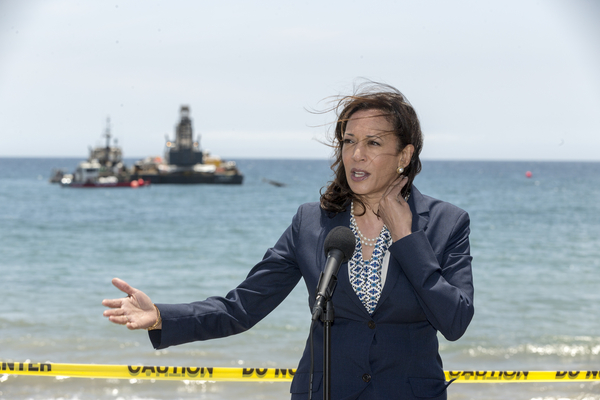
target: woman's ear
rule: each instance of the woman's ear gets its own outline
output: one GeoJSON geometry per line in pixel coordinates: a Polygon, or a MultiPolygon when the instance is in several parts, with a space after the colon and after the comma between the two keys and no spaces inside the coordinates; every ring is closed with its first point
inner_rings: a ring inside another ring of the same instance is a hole
{"type": "Polygon", "coordinates": [[[398,167],[405,168],[410,164],[414,151],[414,147],[412,144],[408,144],[401,150],[399,158],[399,163],[398,167]]]}

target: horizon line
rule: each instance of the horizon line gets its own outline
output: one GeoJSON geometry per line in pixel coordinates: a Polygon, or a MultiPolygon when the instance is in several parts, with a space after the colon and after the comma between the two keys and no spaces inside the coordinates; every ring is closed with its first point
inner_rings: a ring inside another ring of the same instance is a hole
{"type": "MultiPolygon", "coordinates": [[[[460,158],[462,159],[426,157],[421,159],[421,161],[448,162],[558,162],[570,162],[595,163],[600,162],[600,159],[596,160],[590,159],[535,159],[485,158],[460,158]]],[[[248,160],[280,160],[284,161],[288,160],[325,161],[329,161],[333,160],[332,158],[316,157],[230,157],[220,157],[225,161],[248,160]]],[[[21,159],[75,159],[84,160],[78,156],[42,156],[20,155],[15,156],[9,155],[4,155],[0,154],[0,159],[4,158],[21,159]]],[[[139,160],[147,157],[127,156],[122,158],[125,160],[139,160]]]]}

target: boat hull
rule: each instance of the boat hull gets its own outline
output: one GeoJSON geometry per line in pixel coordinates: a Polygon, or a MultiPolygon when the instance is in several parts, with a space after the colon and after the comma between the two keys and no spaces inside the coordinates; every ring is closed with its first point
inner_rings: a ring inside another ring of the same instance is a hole
{"type": "Polygon", "coordinates": [[[73,182],[60,185],[63,187],[76,188],[131,188],[144,187],[149,186],[151,182],[145,181],[141,183],[137,180],[129,182],[104,183],[94,182],[73,182]]]}
{"type": "Polygon", "coordinates": [[[242,184],[244,176],[240,174],[227,175],[215,174],[204,174],[200,173],[188,174],[182,173],[180,174],[138,174],[137,177],[150,182],[153,184],[242,184]]]}

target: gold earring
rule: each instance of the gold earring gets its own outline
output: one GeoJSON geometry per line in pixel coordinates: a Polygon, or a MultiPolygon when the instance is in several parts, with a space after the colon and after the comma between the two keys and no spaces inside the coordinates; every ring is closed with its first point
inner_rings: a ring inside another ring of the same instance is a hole
{"type": "Polygon", "coordinates": [[[398,167],[397,172],[398,174],[402,174],[404,172],[404,168],[402,167],[398,167]]]}

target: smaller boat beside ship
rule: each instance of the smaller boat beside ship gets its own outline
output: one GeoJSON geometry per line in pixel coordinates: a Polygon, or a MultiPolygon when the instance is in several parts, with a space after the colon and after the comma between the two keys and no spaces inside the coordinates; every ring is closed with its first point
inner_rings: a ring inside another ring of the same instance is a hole
{"type": "Polygon", "coordinates": [[[201,150],[199,144],[200,138],[194,142],[192,125],[189,105],[180,107],[180,120],[176,127],[176,135],[175,140],[166,139],[164,158],[158,157],[147,157],[135,163],[132,172],[132,177],[156,184],[243,184],[243,177],[234,161],[226,161],[217,156],[212,155],[207,151],[201,150]]]}
{"type": "Polygon", "coordinates": [[[106,145],[90,148],[90,153],[88,159],[79,163],[76,169],[72,174],[66,173],[61,170],[54,170],[50,179],[51,183],[60,183],[61,187],[82,188],[142,187],[147,186],[151,183],[135,176],[134,178],[123,162],[122,151],[120,147],[116,144],[116,138],[114,146],[110,146],[110,140],[112,136],[110,130],[110,120],[107,118],[107,126],[103,136],[106,138],[106,145]]]}

